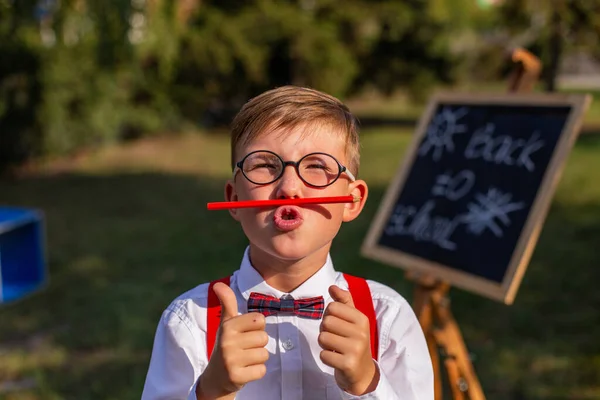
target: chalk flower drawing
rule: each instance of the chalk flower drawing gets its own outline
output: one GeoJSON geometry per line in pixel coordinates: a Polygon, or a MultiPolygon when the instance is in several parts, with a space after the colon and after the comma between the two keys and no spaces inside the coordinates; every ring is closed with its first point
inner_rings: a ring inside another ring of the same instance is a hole
{"type": "Polygon", "coordinates": [[[486,194],[478,193],[475,196],[475,201],[471,202],[467,205],[468,213],[464,214],[461,220],[467,225],[467,231],[474,234],[479,235],[485,230],[488,229],[494,233],[498,237],[503,237],[503,232],[497,220],[506,226],[510,225],[510,219],[508,215],[510,213],[524,208],[524,203],[520,202],[511,202],[512,194],[503,192],[495,188],[491,187],[486,194]]]}
{"type": "Polygon", "coordinates": [[[466,132],[466,125],[458,124],[458,120],[468,113],[468,109],[464,107],[453,111],[449,107],[444,107],[433,119],[427,129],[425,138],[419,149],[419,155],[423,156],[428,154],[432,149],[432,156],[434,161],[439,161],[445,151],[452,153],[454,149],[453,135],[466,132]]]}

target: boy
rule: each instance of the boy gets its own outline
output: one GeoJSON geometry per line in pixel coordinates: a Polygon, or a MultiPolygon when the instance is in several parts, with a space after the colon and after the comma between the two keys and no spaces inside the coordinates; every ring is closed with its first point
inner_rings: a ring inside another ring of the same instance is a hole
{"type": "Polygon", "coordinates": [[[424,335],[410,305],[397,293],[387,286],[336,272],[329,254],[332,242],[343,222],[353,221],[362,211],[368,192],[366,182],[355,178],[359,165],[358,124],[346,106],[333,97],[311,89],[288,86],[269,91],[250,100],[233,120],[231,148],[233,176],[225,185],[226,201],[278,199],[351,195],[361,200],[353,203],[263,208],[230,209],[231,216],[239,222],[249,240],[239,270],[221,282],[200,285],[177,298],[164,312],[158,326],[142,400],[170,399],[292,399],[336,399],[433,400],[433,371],[424,335]]]}

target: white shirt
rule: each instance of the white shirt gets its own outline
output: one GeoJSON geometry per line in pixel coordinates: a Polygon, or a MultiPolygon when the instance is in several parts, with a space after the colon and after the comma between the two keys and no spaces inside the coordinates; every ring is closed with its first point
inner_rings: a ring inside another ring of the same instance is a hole
{"type": "MultiPolygon", "coordinates": [[[[266,328],[269,338],[266,348],[269,352],[269,358],[266,364],[267,373],[262,379],[248,383],[236,395],[236,400],[303,400],[375,399],[386,400],[432,400],[434,396],[433,372],[431,360],[421,327],[411,307],[404,298],[392,289],[382,284],[368,280],[378,324],[379,341],[378,360],[380,379],[374,392],[361,396],[354,396],[340,389],[335,382],[333,369],[322,363],[319,356],[321,349],[317,341],[321,320],[301,318],[291,315],[274,315],[266,317],[266,328]]],[[[208,283],[198,286],[175,299],[163,313],[157,328],[150,364],[141,400],[156,400],[195,399],[195,384],[208,363],[206,347],[206,315],[208,283]]],[[[280,298],[286,294],[268,285],[250,263],[247,247],[240,268],[232,276],[230,285],[237,297],[240,314],[247,312],[246,302],[251,292],[258,292],[280,298]]],[[[343,274],[335,271],[329,254],[325,265],[315,274],[290,294],[296,299],[323,295],[326,305],[332,301],[327,289],[333,284],[348,290],[343,274]]]]}

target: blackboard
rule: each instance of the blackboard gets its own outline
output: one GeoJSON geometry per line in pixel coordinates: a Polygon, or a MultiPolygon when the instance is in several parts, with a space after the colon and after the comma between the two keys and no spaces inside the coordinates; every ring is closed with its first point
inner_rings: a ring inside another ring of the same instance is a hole
{"type": "Polygon", "coordinates": [[[579,130],[583,114],[590,102],[587,95],[476,95],[438,94],[432,98],[418,125],[413,142],[386,193],[361,249],[364,256],[445,281],[455,286],[510,304],[513,300],[536,242],[562,169],[579,130]]]}

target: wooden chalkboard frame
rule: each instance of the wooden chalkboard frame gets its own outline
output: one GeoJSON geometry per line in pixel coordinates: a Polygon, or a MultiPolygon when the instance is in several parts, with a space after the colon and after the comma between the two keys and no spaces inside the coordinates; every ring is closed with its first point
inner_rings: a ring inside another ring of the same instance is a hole
{"type": "Polygon", "coordinates": [[[508,304],[512,304],[535,247],[556,188],[561,176],[568,156],[580,131],[584,113],[592,100],[589,95],[575,94],[483,94],[438,93],[431,98],[416,127],[415,135],[384,196],[361,247],[361,254],[366,257],[406,270],[417,276],[426,276],[441,280],[460,288],[508,304]],[[378,245],[378,241],[393,210],[395,201],[403,188],[406,179],[415,160],[418,148],[426,132],[427,126],[438,106],[443,104],[462,105],[479,105],[568,106],[572,108],[548,165],[531,208],[512,255],[508,269],[501,283],[496,282],[394,249],[378,245]]]}

